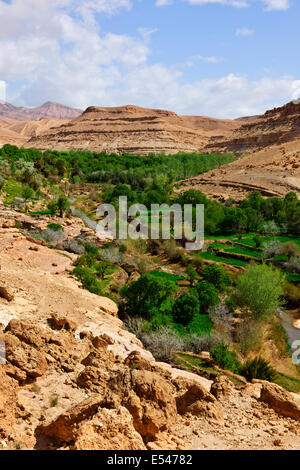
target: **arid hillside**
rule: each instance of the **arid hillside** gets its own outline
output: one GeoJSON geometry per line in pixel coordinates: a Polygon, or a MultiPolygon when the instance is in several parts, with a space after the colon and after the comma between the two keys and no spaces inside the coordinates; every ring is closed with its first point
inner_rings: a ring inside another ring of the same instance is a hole
{"type": "Polygon", "coordinates": [[[227,135],[241,124],[234,121],[213,119],[203,117],[179,116],[170,111],[145,109],[134,106],[123,106],[125,107],[108,108],[90,107],[79,117],[55,130],[37,138],[30,139],[26,146],[44,149],[51,148],[60,150],[67,149],[88,149],[92,151],[103,151],[120,153],[124,152],[146,155],[151,152],[159,153],[163,151],[171,154],[179,151],[190,152],[198,152],[203,149],[212,135],[227,135]]]}
{"type": "Polygon", "coordinates": [[[244,124],[227,137],[217,138],[212,138],[206,148],[206,152],[233,152],[242,158],[219,169],[182,182],[181,187],[182,191],[192,187],[200,190],[210,196],[224,199],[231,197],[241,200],[250,190],[259,189],[265,196],[283,196],[290,191],[295,191],[298,195],[300,191],[300,102],[296,101],[267,112],[254,121],[244,124]]]}
{"type": "Polygon", "coordinates": [[[0,102],[0,118],[8,118],[19,121],[26,121],[39,120],[45,118],[64,119],[68,120],[73,119],[82,113],[82,111],[78,109],[71,108],[67,106],[52,102],[47,102],[40,106],[35,108],[17,107],[5,102],[0,102]]]}

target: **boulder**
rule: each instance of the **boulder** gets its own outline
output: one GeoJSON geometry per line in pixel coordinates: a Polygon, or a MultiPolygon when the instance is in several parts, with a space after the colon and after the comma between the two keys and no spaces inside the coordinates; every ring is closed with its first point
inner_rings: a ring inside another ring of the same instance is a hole
{"type": "Polygon", "coordinates": [[[288,392],[281,387],[276,384],[264,381],[253,380],[254,383],[261,383],[262,387],[261,391],[260,400],[266,403],[279,414],[290,417],[300,422],[300,404],[295,399],[292,394],[288,392]]]}
{"type": "Polygon", "coordinates": [[[37,349],[37,348],[20,341],[16,336],[11,335],[11,333],[7,333],[3,334],[0,334],[0,340],[4,342],[6,346],[6,360],[13,365],[25,373],[27,378],[36,378],[44,375],[48,368],[48,364],[45,355],[37,349]]]}
{"type": "Polygon", "coordinates": [[[0,286],[0,297],[4,298],[5,299],[9,302],[11,302],[14,298],[14,296],[11,291],[4,286],[0,286]]]}
{"type": "Polygon", "coordinates": [[[225,376],[218,376],[214,381],[211,387],[211,393],[215,398],[219,399],[225,396],[233,395],[235,392],[235,388],[233,382],[225,376]]]}
{"type": "Polygon", "coordinates": [[[117,450],[121,451],[134,450],[146,450],[142,438],[135,429],[133,423],[133,418],[127,409],[121,406],[117,409],[109,409],[103,408],[98,411],[91,420],[85,421],[81,424],[76,432],[75,441],[73,448],[76,450],[117,450]]]}
{"type": "Polygon", "coordinates": [[[146,370],[151,371],[152,367],[152,366],[151,362],[141,356],[140,352],[136,351],[132,351],[126,359],[125,358],[124,364],[128,366],[129,368],[133,369],[142,370],[146,370]]]}
{"type": "Polygon", "coordinates": [[[188,384],[184,384],[186,385],[186,391],[182,394],[181,392],[182,388],[179,389],[179,393],[176,398],[176,402],[178,413],[182,415],[189,413],[195,416],[205,416],[207,419],[220,425],[224,425],[224,417],[223,410],[221,404],[217,401],[215,397],[202,386],[198,383],[192,381],[188,384]]]}

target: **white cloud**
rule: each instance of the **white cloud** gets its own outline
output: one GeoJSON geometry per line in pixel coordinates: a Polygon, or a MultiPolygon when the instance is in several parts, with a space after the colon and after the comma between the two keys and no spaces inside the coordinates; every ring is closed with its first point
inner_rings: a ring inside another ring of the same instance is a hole
{"type": "Polygon", "coordinates": [[[261,0],[264,5],[266,10],[268,11],[277,10],[286,10],[290,8],[290,0],[261,0]]]}
{"type": "Polygon", "coordinates": [[[6,82],[5,82],[1,80],[0,81],[0,102],[5,102],[6,100],[6,82]]]}
{"type": "Polygon", "coordinates": [[[185,1],[192,5],[197,5],[214,4],[218,4],[236,7],[240,8],[247,7],[249,6],[248,1],[249,0],[183,0],[185,1]]]}
{"type": "MultiPolygon", "coordinates": [[[[200,5],[217,4],[236,7],[239,8],[243,8],[251,6],[251,2],[254,0],[180,0],[186,2],[192,5],[200,5]]],[[[285,10],[289,9],[291,5],[290,0],[260,0],[262,3],[266,11],[281,10],[285,10]]],[[[156,6],[162,6],[171,5],[173,2],[173,0],[156,0],[156,6]]]]}
{"type": "Polygon", "coordinates": [[[251,29],[247,28],[237,28],[236,31],[236,36],[251,36],[253,35],[255,31],[251,29]]]}
{"type": "Polygon", "coordinates": [[[210,63],[214,64],[222,62],[224,62],[224,58],[217,57],[213,56],[206,56],[196,55],[189,58],[193,61],[194,60],[199,60],[206,63],[210,63]]]}
{"type": "Polygon", "coordinates": [[[250,80],[246,77],[233,74],[214,79],[205,79],[188,83],[183,83],[180,74],[175,75],[173,71],[161,65],[149,66],[145,65],[132,72],[128,73],[126,77],[122,77],[122,86],[112,89],[106,103],[115,105],[133,103],[141,106],[162,108],[169,109],[181,114],[208,115],[221,118],[233,118],[245,115],[257,114],[296,98],[300,96],[300,81],[288,76],[275,79],[266,77],[258,80],[250,80]],[[147,79],[151,75],[152,80],[147,79]]]}
{"type": "Polygon", "coordinates": [[[171,0],[157,0],[155,5],[158,7],[168,6],[173,4],[173,1],[171,0]]]}

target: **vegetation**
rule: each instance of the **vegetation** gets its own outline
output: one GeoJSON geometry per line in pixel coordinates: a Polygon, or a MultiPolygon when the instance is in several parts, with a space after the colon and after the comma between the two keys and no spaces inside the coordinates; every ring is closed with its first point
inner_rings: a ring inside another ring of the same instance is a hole
{"type": "Polygon", "coordinates": [[[249,360],[241,367],[240,372],[248,381],[252,381],[252,379],[259,379],[268,381],[272,382],[276,376],[276,372],[274,368],[270,364],[270,363],[261,357],[258,357],[252,360],[249,360]]]}
{"type": "Polygon", "coordinates": [[[249,310],[254,317],[259,320],[275,313],[281,303],[281,297],[283,293],[283,282],[279,270],[266,265],[249,265],[244,273],[237,280],[237,286],[236,299],[239,304],[249,310]]]}

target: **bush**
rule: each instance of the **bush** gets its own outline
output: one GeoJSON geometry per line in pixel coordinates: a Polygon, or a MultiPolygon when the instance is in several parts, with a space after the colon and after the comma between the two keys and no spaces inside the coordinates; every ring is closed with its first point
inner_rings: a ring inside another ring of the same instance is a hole
{"type": "Polygon", "coordinates": [[[55,232],[60,231],[64,231],[64,228],[59,224],[54,223],[50,223],[47,225],[48,229],[55,231],[55,232]]]}
{"type": "Polygon", "coordinates": [[[220,338],[215,334],[208,334],[200,335],[196,334],[192,334],[188,337],[187,342],[187,349],[195,354],[199,354],[203,351],[209,352],[212,348],[213,348],[220,342],[220,338]]]}
{"type": "Polygon", "coordinates": [[[235,337],[239,345],[241,352],[245,357],[249,352],[254,351],[260,349],[262,342],[263,332],[261,323],[254,319],[249,318],[245,318],[242,322],[238,324],[235,337]]]}
{"type": "Polygon", "coordinates": [[[195,282],[198,278],[198,275],[196,271],[193,267],[194,266],[189,265],[186,270],[186,273],[188,277],[189,283],[190,281],[190,285],[192,288],[195,282]]]}
{"type": "Polygon", "coordinates": [[[281,243],[278,239],[274,239],[264,243],[263,248],[263,257],[267,259],[267,258],[271,258],[279,254],[280,252],[281,247],[281,243]]]}
{"type": "Polygon", "coordinates": [[[262,265],[249,265],[244,273],[237,278],[237,300],[240,306],[243,306],[250,310],[255,318],[259,319],[264,318],[276,312],[281,303],[280,298],[283,293],[283,283],[280,272],[272,267],[264,264],[262,265]]]}
{"type": "Polygon", "coordinates": [[[172,315],[175,322],[181,324],[185,326],[189,324],[192,320],[194,316],[199,314],[200,308],[200,304],[198,298],[185,292],[181,296],[176,299],[173,306],[172,315]]]}
{"type": "Polygon", "coordinates": [[[289,261],[292,259],[290,258],[297,257],[295,256],[299,255],[299,246],[294,242],[287,242],[283,244],[282,243],[279,254],[283,256],[287,256],[289,261]]]}
{"type": "Polygon", "coordinates": [[[90,269],[79,266],[77,266],[72,272],[72,274],[76,276],[81,282],[84,288],[88,290],[90,292],[94,294],[100,295],[104,295],[100,284],[97,277],[94,273],[92,273],[90,269]]]}
{"type": "Polygon", "coordinates": [[[213,284],[209,282],[204,281],[200,281],[196,284],[195,288],[199,301],[200,312],[203,313],[207,313],[210,308],[215,306],[219,304],[220,302],[219,296],[217,291],[213,284]]]}
{"type": "Polygon", "coordinates": [[[173,351],[179,351],[184,350],[185,344],[182,338],[178,334],[178,333],[168,326],[164,326],[157,330],[149,332],[145,332],[141,334],[140,339],[145,347],[150,351],[157,360],[162,361],[166,361],[170,360],[173,351]]]}
{"type": "Polygon", "coordinates": [[[216,345],[215,347],[211,348],[210,352],[211,356],[220,367],[226,370],[229,370],[235,373],[239,373],[241,365],[235,353],[229,350],[228,345],[222,342],[216,345]]]}
{"type": "Polygon", "coordinates": [[[60,242],[64,239],[64,235],[63,231],[60,231],[54,230],[48,227],[47,229],[42,231],[41,234],[41,238],[47,243],[52,244],[56,244],[60,242]]]}
{"type": "Polygon", "coordinates": [[[256,379],[265,380],[272,382],[276,377],[276,373],[275,369],[271,366],[269,362],[264,359],[260,357],[258,357],[252,360],[248,360],[241,368],[240,372],[248,381],[252,381],[252,379],[256,379]]]}
{"type": "Polygon", "coordinates": [[[204,315],[195,315],[191,322],[188,324],[187,329],[189,333],[193,335],[197,335],[201,336],[206,334],[210,334],[212,327],[212,322],[210,318],[208,316],[204,315]]]}
{"type": "Polygon", "coordinates": [[[225,289],[225,287],[231,285],[231,281],[230,277],[226,274],[223,268],[214,263],[208,266],[203,269],[202,274],[203,279],[210,283],[214,285],[216,289],[221,290],[221,291],[225,289]]]}

